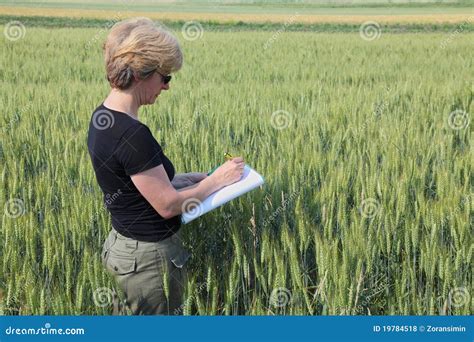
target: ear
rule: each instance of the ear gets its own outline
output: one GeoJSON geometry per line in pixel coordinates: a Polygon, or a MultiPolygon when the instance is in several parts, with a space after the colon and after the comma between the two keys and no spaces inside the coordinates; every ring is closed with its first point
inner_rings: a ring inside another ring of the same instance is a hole
{"type": "Polygon", "coordinates": [[[139,82],[140,80],[140,79],[137,74],[137,73],[134,72],[133,74],[133,78],[135,82],[139,82]]]}

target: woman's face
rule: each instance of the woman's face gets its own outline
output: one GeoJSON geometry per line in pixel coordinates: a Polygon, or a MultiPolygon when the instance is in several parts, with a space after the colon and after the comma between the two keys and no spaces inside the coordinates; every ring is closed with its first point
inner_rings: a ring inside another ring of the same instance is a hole
{"type": "Polygon", "coordinates": [[[152,104],[156,101],[157,98],[160,94],[162,90],[169,90],[169,83],[165,84],[161,75],[157,72],[153,72],[153,74],[145,79],[141,80],[137,88],[139,97],[139,101],[141,105],[152,104]]]}

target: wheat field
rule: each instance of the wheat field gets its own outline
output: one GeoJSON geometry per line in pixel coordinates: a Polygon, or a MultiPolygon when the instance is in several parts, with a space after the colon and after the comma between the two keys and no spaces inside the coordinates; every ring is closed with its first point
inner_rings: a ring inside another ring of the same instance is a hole
{"type": "MultiPolygon", "coordinates": [[[[179,172],[206,171],[221,162],[224,150],[241,156],[266,178],[266,185],[182,227],[184,242],[192,254],[183,313],[204,315],[329,314],[472,314],[472,221],[473,217],[471,115],[473,109],[472,56],[473,34],[382,34],[375,40],[362,39],[359,34],[326,34],[306,32],[205,32],[197,39],[184,39],[182,32],[175,32],[183,45],[185,66],[173,79],[170,90],[161,95],[154,106],[143,108],[141,116],[179,172]]],[[[91,113],[108,92],[100,48],[107,30],[27,28],[21,40],[0,39],[0,54],[1,160],[0,314],[73,314],[101,315],[110,313],[109,296],[117,287],[100,264],[100,248],[111,227],[87,152],[86,135],[91,113]]]]}

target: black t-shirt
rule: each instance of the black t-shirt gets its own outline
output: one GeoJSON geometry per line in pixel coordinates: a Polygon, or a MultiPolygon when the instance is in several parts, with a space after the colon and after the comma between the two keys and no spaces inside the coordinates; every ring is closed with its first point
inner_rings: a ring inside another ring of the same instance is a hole
{"type": "Polygon", "coordinates": [[[169,179],[173,179],[175,172],[173,164],[164,154],[160,145],[154,138],[149,128],[139,121],[124,113],[109,109],[102,104],[93,112],[90,123],[88,137],[88,148],[97,180],[104,194],[104,203],[111,215],[113,227],[122,235],[141,241],[160,241],[170,236],[179,230],[181,219],[180,215],[165,220],[141,194],[131,180],[130,176],[163,164],[169,179]]]}

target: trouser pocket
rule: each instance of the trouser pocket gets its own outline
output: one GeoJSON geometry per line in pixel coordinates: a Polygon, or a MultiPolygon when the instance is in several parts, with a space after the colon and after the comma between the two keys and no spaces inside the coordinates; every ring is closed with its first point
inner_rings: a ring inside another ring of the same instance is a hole
{"type": "Polygon", "coordinates": [[[111,248],[113,247],[116,241],[116,236],[112,230],[104,242],[101,253],[101,261],[104,267],[106,267],[107,259],[107,257],[111,248]]]}
{"type": "Polygon", "coordinates": [[[164,271],[168,274],[164,278],[168,290],[167,295],[169,306],[171,313],[169,314],[181,315],[183,311],[184,298],[184,294],[187,282],[187,263],[191,255],[191,254],[188,250],[184,248],[180,241],[173,241],[173,243],[160,250],[166,265],[166,270],[164,271]]]}
{"type": "Polygon", "coordinates": [[[133,289],[133,285],[130,281],[136,275],[137,263],[136,257],[132,255],[127,255],[116,254],[113,249],[104,248],[105,257],[103,259],[104,266],[110,274],[114,276],[117,284],[124,294],[124,298],[121,298],[114,288],[113,293],[113,297],[112,301],[113,307],[113,315],[121,315],[126,313],[126,306],[129,306],[130,291],[133,289]]]}
{"type": "MultiPolygon", "coordinates": [[[[117,284],[124,294],[125,300],[117,305],[121,306],[126,305],[134,315],[171,315],[182,314],[184,299],[184,290],[186,286],[187,278],[186,265],[191,254],[186,250],[178,239],[172,239],[161,242],[146,244],[138,243],[134,239],[120,240],[107,239],[102,252],[104,265],[108,271],[115,277],[117,284]]],[[[116,311],[116,305],[114,301],[114,314],[116,311]]],[[[122,308],[118,312],[125,312],[122,308]]]]}
{"type": "Polygon", "coordinates": [[[185,266],[188,260],[191,256],[191,254],[183,245],[177,234],[176,234],[171,237],[172,244],[172,248],[170,248],[170,250],[169,257],[174,266],[181,269],[185,266]]]}
{"type": "Polygon", "coordinates": [[[120,255],[116,255],[112,253],[108,257],[106,261],[106,266],[109,271],[110,272],[117,275],[124,275],[129,274],[135,272],[137,264],[136,263],[136,257],[131,255],[127,256],[120,255]]]}

